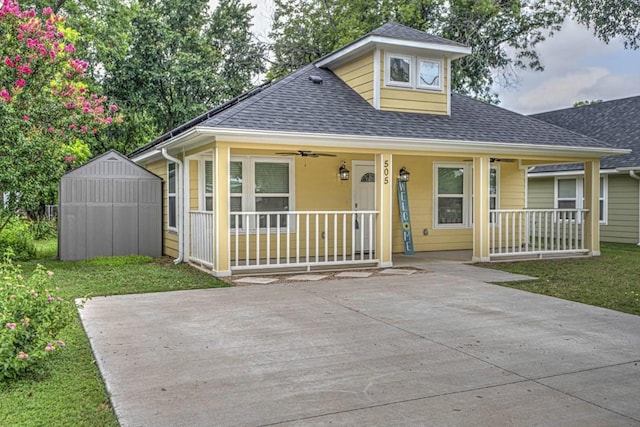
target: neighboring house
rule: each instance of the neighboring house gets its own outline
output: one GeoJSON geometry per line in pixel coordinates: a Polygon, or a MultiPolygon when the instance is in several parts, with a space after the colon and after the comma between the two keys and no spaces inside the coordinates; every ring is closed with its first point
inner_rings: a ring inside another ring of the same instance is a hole
{"type": "MultiPolygon", "coordinates": [[[[602,158],[600,168],[601,177],[600,190],[600,232],[602,241],[640,244],[640,96],[537,114],[532,117],[605,142],[617,148],[632,149],[631,153],[620,156],[602,158]]],[[[544,167],[537,167],[529,172],[528,204],[529,208],[583,208],[584,173],[582,164],[567,164],[544,167]]]]}
{"type": "Polygon", "coordinates": [[[538,256],[549,253],[599,253],[598,203],[599,161],[600,157],[626,153],[597,140],[451,92],[451,62],[472,52],[469,47],[390,22],[281,80],[264,85],[226,103],[156,139],[130,154],[132,159],[165,179],[164,253],[205,266],[218,276],[255,269],[371,264],[383,267],[393,265],[393,253],[472,249],[473,260],[485,261],[511,255],[538,256]],[[593,208],[585,213],[566,210],[566,215],[583,215],[579,221],[565,221],[540,212],[525,211],[526,169],[537,164],[577,162],[586,165],[586,204],[593,208]],[[536,230],[553,224],[566,232],[542,239],[536,230]],[[405,209],[401,215],[398,198],[405,209]]]}

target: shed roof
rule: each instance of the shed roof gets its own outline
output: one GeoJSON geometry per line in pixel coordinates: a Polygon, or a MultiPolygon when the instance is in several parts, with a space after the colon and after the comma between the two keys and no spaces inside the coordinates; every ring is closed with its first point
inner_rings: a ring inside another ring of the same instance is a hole
{"type": "MultiPolygon", "coordinates": [[[[580,133],[607,143],[611,146],[623,149],[633,149],[631,153],[622,156],[604,157],[601,161],[601,169],[630,168],[640,168],[640,96],[626,98],[541,113],[532,115],[532,117],[572,131],[580,133]]],[[[571,165],[560,165],[541,168],[536,168],[534,172],[541,172],[575,170],[583,169],[582,163],[571,165]]]]}
{"type": "Polygon", "coordinates": [[[133,178],[161,179],[161,178],[135,163],[125,156],[115,150],[109,150],[79,167],[68,172],[61,178],[79,178],[83,177],[98,178],[120,178],[124,179],[133,178]]]}

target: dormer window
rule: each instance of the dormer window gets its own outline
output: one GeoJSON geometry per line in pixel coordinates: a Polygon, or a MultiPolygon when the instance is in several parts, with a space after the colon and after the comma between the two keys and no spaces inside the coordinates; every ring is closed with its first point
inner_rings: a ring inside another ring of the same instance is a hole
{"type": "Polygon", "coordinates": [[[441,62],[427,59],[418,59],[418,77],[417,86],[420,88],[441,90],[441,62]]]}
{"type": "Polygon", "coordinates": [[[385,85],[417,89],[438,90],[442,90],[442,61],[437,59],[429,59],[406,55],[387,53],[385,64],[385,85]]]}
{"type": "Polygon", "coordinates": [[[387,63],[388,75],[388,84],[408,87],[412,87],[412,81],[411,77],[413,73],[413,58],[409,56],[397,55],[389,54],[387,63]]]}

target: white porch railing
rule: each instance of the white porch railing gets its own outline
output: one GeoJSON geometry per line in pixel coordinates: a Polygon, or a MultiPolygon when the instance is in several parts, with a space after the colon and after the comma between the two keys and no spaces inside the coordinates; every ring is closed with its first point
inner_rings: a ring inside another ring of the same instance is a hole
{"type": "Polygon", "coordinates": [[[214,240],[213,233],[214,229],[213,224],[213,213],[204,211],[191,211],[190,214],[190,249],[189,260],[213,268],[213,250],[214,240]]]}
{"type": "Polygon", "coordinates": [[[491,224],[490,243],[490,256],[494,258],[505,256],[523,256],[552,254],[575,253],[588,252],[584,245],[585,227],[585,216],[588,211],[581,209],[525,209],[523,210],[491,210],[490,215],[491,224]]]}
{"type": "MultiPolygon", "coordinates": [[[[314,266],[349,264],[373,264],[378,262],[375,252],[375,231],[377,211],[303,211],[289,212],[276,211],[272,212],[239,212],[230,214],[229,249],[231,269],[235,271],[255,269],[305,267],[309,269],[314,266]]],[[[191,211],[189,215],[190,227],[188,260],[212,268],[214,264],[214,246],[215,242],[213,212],[191,211]]],[[[222,252],[228,248],[219,248],[222,252]]]]}
{"type": "Polygon", "coordinates": [[[309,269],[313,266],[367,263],[378,263],[375,254],[375,237],[376,211],[301,211],[289,212],[275,211],[273,212],[240,212],[231,214],[230,218],[231,270],[237,270],[292,267],[305,267],[309,269]]]}

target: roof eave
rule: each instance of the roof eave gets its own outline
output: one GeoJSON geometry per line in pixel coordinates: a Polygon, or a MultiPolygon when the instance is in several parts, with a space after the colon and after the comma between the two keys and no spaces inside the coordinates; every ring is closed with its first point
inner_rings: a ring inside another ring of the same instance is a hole
{"type": "Polygon", "coordinates": [[[456,59],[471,54],[472,50],[471,47],[450,45],[438,43],[407,40],[376,35],[370,35],[359,40],[315,61],[315,66],[330,68],[330,67],[356,57],[373,49],[377,44],[407,48],[430,50],[443,53],[447,57],[451,59],[456,59]]]}
{"type": "Polygon", "coordinates": [[[196,146],[219,139],[231,142],[257,143],[298,146],[303,143],[330,148],[366,148],[378,150],[387,150],[392,146],[394,150],[407,151],[444,151],[463,154],[473,153],[493,155],[497,153],[501,155],[536,155],[565,156],[585,159],[608,156],[628,154],[631,150],[614,148],[557,146],[530,144],[506,143],[486,141],[446,140],[419,138],[406,138],[360,135],[327,134],[273,131],[263,130],[207,127],[197,126],[184,133],[179,135],[156,146],[155,149],[158,153],[162,148],[175,149],[190,149],[196,146]]]}

